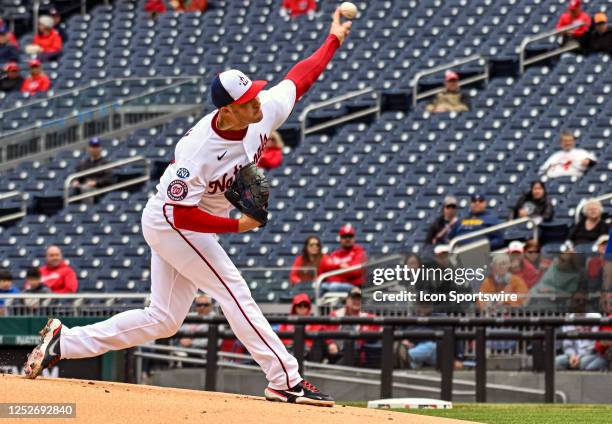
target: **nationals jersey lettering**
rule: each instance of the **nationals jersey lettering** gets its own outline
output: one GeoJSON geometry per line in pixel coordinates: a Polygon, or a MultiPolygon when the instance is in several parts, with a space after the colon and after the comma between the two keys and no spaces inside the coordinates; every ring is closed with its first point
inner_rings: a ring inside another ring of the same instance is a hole
{"type": "Polygon", "coordinates": [[[218,111],[212,112],[205,116],[178,141],[175,150],[175,161],[167,167],[158,185],[156,198],[165,203],[188,206],[197,206],[210,213],[221,216],[227,216],[233,207],[225,198],[223,194],[232,184],[238,171],[245,165],[251,162],[257,162],[261,157],[272,132],[282,125],[292,111],[296,98],[296,87],[292,81],[285,80],[270,89],[261,91],[259,95],[263,117],[261,121],[248,126],[245,136],[242,140],[228,140],[213,129],[212,122],[218,111]]]}

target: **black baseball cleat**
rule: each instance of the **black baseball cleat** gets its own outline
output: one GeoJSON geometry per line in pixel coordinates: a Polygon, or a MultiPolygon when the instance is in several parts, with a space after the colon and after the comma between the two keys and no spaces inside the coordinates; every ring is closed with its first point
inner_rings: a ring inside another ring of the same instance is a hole
{"type": "Polygon", "coordinates": [[[289,390],[279,390],[268,387],[265,390],[265,398],[269,401],[276,401],[290,403],[303,404],[319,406],[333,406],[335,402],[331,396],[320,393],[315,386],[305,380],[304,380],[289,390]]]}
{"type": "Polygon", "coordinates": [[[50,318],[45,326],[40,332],[41,340],[38,346],[30,353],[24,366],[24,371],[27,378],[34,379],[41,374],[44,369],[52,367],[61,359],[60,340],[62,325],[60,320],[50,318]]]}

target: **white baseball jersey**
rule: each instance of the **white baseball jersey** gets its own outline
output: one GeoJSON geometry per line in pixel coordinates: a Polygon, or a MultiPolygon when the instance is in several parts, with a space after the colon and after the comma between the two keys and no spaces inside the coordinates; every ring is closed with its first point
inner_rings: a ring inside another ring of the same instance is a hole
{"type": "Polygon", "coordinates": [[[257,163],[272,132],[282,125],[291,112],[295,102],[296,90],[293,82],[285,80],[272,88],[259,93],[263,118],[260,122],[249,125],[244,139],[240,141],[224,139],[216,131],[212,124],[216,111],[210,113],[200,120],[178,143],[175,150],[175,162],[166,169],[157,187],[157,198],[165,203],[188,206],[198,206],[209,213],[220,216],[227,216],[233,207],[225,198],[223,194],[232,184],[237,173],[241,167],[251,162],[257,163]]]}
{"type": "Polygon", "coordinates": [[[595,155],[581,148],[574,148],[568,151],[561,150],[550,156],[547,160],[540,168],[540,173],[552,178],[571,176],[576,176],[581,177],[588,168],[582,165],[583,159],[588,159],[594,162],[596,161],[595,155]]]}

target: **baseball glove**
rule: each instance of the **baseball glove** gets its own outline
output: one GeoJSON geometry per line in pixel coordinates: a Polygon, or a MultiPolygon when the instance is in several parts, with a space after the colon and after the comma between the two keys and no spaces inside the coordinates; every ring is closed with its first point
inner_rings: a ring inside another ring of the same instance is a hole
{"type": "Polygon", "coordinates": [[[249,163],[241,168],[237,174],[233,183],[224,193],[227,200],[240,211],[245,214],[261,223],[261,226],[265,226],[268,220],[268,212],[269,184],[268,180],[261,169],[257,168],[254,163],[249,163]]]}

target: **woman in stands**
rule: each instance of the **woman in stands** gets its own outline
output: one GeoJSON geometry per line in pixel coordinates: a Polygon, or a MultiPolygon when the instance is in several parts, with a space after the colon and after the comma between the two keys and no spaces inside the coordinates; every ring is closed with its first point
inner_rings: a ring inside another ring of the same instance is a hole
{"type": "Polygon", "coordinates": [[[513,209],[511,219],[516,219],[524,217],[538,218],[545,222],[549,222],[553,219],[554,209],[552,204],[547,194],[545,186],[542,181],[536,180],[531,183],[530,190],[522,195],[517,202],[513,209]]]}
{"type": "Polygon", "coordinates": [[[568,239],[575,246],[582,244],[591,244],[597,241],[600,236],[607,235],[610,228],[609,224],[604,220],[603,213],[603,207],[600,201],[596,199],[589,199],[584,206],[582,216],[580,220],[570,231],[568,239]]]}
{"type": "Polygon", "coordinates": [[[301,255],[297,256],[294,261],[289,277],[292,284],[296,284],[309,282],[313,282],[321,272],[321,265],[329,261],[328,255],[322,253],[322,245],[320,239],[316,236],[309,236],[304,243],[301,255]]]}

